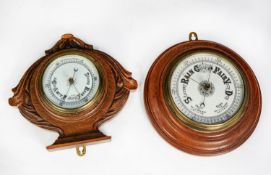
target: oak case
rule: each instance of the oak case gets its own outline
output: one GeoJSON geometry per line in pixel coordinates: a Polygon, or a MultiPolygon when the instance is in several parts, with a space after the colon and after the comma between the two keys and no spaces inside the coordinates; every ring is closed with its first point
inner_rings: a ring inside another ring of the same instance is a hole
{"type": "Polygon", "coordinates": [[[11,106],[18,106],[18,107],[22,115],[28,120],[38,126],[46,129],[58,132],[59,136],[55,143],[46,148],[51,149],[77,145],[82,145],[87,143],[110,139],[111,137],[103,134],[98,128],[101,124],[114,116],[123,106],[127,100],[131,89],[137,89],[137,82],[131,77],[131,73],[124,69],[115,59],[103,52],[93,49],[93,46],[86,43],[70,34],[65,34],[52,48],[46,51],[46,55],[34,63],[27,71],[22,78],[17,87],[13,88],[14,96],[8,100],[11,106]],[[41,77],[47,65],[58,56],[71,53],[74,54],[84,55],[93,61],[97,68],[101,79],[101,87],[98,93],[90,103],[76,110],[62,110],[51,104],[45,97],[41,89],[41,77]]]}
{"type": "Polygon", "coordinates": [[[261,111],[261,94],[258,82],[253,72],[247,63],[240,56],[230,49],[220,44],[211,41],[201,40],[192,40],[190,35],[190,41],[182,42],[171,47],[162,53],[155,61],[152,65],[145,80],[144,95],[145,106],[152,124],[161,136],[168,142],[175,147],[188,153],[198,155],[216,155],[231,151],[241,145],[253,132],[258,122],[261,111]],[[206,130],[202,130],[187,123],[179,119],[173,109],[172,105],[169,101],[166,94],[168,77],[173,66],[182,56],[200,50],[209,51],[222,54],[229,58],[237,67],[242,74],[246,85],[246,98],[238,118],[234,123],[222,129],[206,130]]]}

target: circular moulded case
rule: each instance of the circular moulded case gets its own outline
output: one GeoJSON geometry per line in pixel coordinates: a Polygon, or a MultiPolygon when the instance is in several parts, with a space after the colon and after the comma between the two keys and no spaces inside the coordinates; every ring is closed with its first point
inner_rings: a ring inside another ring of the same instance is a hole
{"type": "Polygon", "coordinates": [[[189,36],[189,41],[184,42],[174,45],[162,53],[155,61],[152,65],[145,80],[144,95],[145,106],[149,116],[150,120],[155,128],[162,137],[173,146],[190,154],[207,156],[208,155],[216,155],[228,152],[236,148],[246,141],[255,129],[259,119],[261,111],[261,94],[258,82],[253,72],[247,63],[236,53],[230,49],[220,44],[210,41],[202,40],[198,40],[196,33],[192,32],[189,36]],[[200,52],[207,52],[216,53],[224,57],[233,64],[241,75],[244,86],[244,98],[241,106],[235,114],[228,121],[217,124],[204,124],[191,120],[177,108],[172,99],[170,99],[169,87],[170,79],[172,72],[181,59],[190,54],[197,53],[200,52]]]}

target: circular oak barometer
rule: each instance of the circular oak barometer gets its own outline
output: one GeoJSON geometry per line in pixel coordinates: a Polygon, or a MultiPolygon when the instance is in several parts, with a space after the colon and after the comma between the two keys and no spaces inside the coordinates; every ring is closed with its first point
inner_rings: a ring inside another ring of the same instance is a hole
{"type": "Polygon", "coordinates": [[[130,90],[137,88],[137,82],[131,77],[131,73],[126,70],[114,59],[105,53],[97,50],[94,50],[92,46],[87,44],[70,34],[65,34],[55,45],[52,49],[45,51],[46,55],[34,63],[27,71],[22,78],[17,87],[13,88],[14,96],[8,100],[11,106],[18,106],[22,115],[31,122],[41,127],[58,132],[59,136],[55,143],[47,147],[49,149],[76,146],[78,155],[84,155],[86,152],[85,144],[109,139],[112,137],[104,135],[98,128],[103,122],[109,119],[122,108],[128,98],[130,90]],[[84,146],[81,151],[78,146],[84,146]]]}
{"type": "Polygon", "coordinates": [[[214,155],[224,153],[233,150],[244,142],[251,134],[255,128],[259,119],[261,110],[261,94],[258,82],[253,72],[247,63],[236,53],[223,45],[210,41],[198,40],[196,33],[192,32],[189,36],[189,41],[180,43],[169,48],[158,57],[150,69],[145,82],[145,105],[152,123],[162,137],[177,148],[192,154],[201,155],[214,155]]]}

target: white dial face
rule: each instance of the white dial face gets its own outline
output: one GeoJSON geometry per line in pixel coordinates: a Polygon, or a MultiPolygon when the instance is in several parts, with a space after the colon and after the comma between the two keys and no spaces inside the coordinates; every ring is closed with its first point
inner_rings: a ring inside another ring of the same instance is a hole
{"type": "Polygon", "coordinates": [[[100,79],[99,74],[95,65],[87,58],[80,55],[73,54],[61,56],[57,58],[48,65],[43,75],[42,80],[42,87],[45,95],[49,101],[58,107],[66,109],[73,109],[78,108],[83,106],[92,100],[96,94],[99,88],[100,83],[100,79]]]}
{"type": "Polygon", "coordinates": [[[233,64],[225,57],[211,52],[196,52],[185,57],[176,66],[170,78],[170,94],[178,110],[193,121],[204,124],[216,124],[223,123],[231,118],[240,108],[244,99],[244,83],[240,74],[233,64]]]}

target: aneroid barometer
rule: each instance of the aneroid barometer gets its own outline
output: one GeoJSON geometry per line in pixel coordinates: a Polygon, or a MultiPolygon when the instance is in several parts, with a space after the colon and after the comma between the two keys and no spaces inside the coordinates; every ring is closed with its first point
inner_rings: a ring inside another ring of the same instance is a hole
{"type": "Polygon", "coordinates": [[[237,53],[222,45],[214,42],[202,40],[198,40],[196,33],[192,32],[189,37],[189,41],[172,46],[159,56],[150,69],[145,84],[145,104],[151,120],[154,126],[162,137],[174,146],[191,154],[204,155],[212,155],[219,154],[230,151],[242,144],[251,134],[255,128],[259,119],[261,108],[261,95],[259,85],[253,72],[247,63],[237,53]]]}
{"type": "Polygon", "coordinates": [[[114,59],[105,53],[97,50],[94,50],[92,46],[87,44],[70,34],[65,34],[51,49],[46,51],[46,55],[41,58],[32,65],[23,76],[17,87],[13,89],[14,95],[9,101],[10,105],[18,107],[22,115],[31,122],[41,127],[58,132],[59,136],[55,143],[47,147],[49,149],[76,146],[78,155],[84,155],[86,151],[85,146],[87,143],[111,139],[97,129],[102,123],[110,118],[123,107],[129,95],[130,89],[137,89],[137,82],[131,77],[131,73],[126,70],[114,59]],[[84,146],[81,151],[78,146],[84,146]]]}

